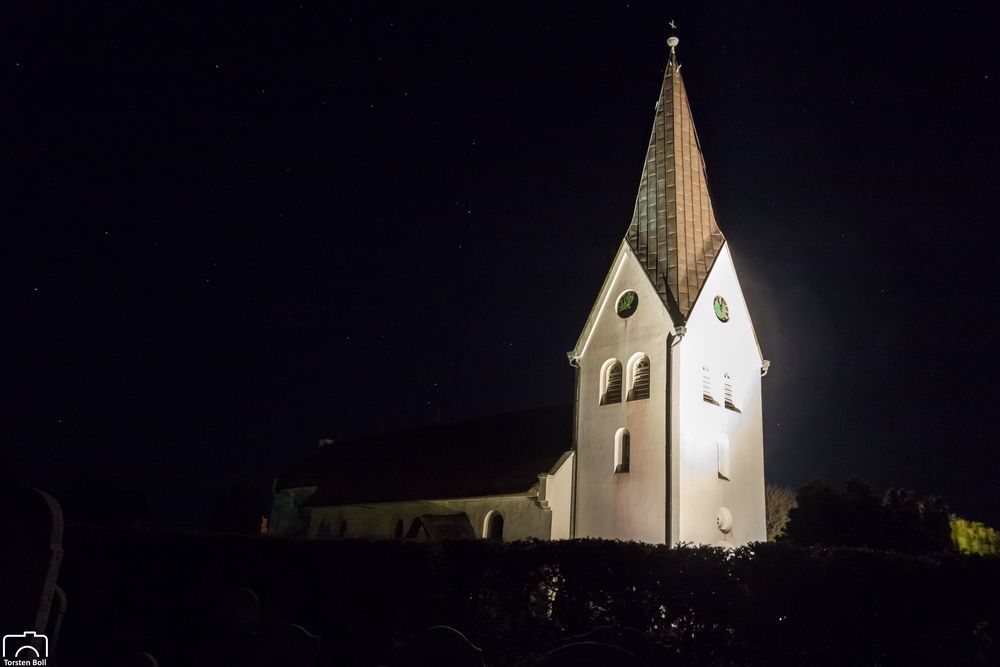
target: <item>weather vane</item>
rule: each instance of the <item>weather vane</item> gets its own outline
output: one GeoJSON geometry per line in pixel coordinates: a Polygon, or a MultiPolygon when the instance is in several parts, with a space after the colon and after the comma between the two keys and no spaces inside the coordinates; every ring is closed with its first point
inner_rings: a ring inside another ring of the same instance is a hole
{"type": "MultiPolygon", "coordinates": [[[[674,34],[667,38],[667,43],[670,48],[671,52],[671,56],[673,56],[675,52],[676,47],[679,42],[679,40],[674,34]]],[[[668,24],[672,31],[676,31],[677,27],[674,20],[670,20],[668,24]]]]}
{"type": "Polygon", "coordinates": [[[668,26],[673,30],[677,30],[677,28],[676,24],[674,20],[670,20],[668,26]]]}

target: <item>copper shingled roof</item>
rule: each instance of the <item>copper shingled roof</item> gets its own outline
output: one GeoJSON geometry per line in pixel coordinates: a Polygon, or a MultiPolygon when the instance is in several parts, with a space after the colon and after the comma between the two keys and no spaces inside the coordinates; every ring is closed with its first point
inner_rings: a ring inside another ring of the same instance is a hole
{"type": "Polygon", "coordinates": [[[679,65],[672,53],[664,76],[632,220],[625,238],[671,313],[686,319],[714,261],[725,240],[717,225],[707,185],[705,167],[679,65]]]}

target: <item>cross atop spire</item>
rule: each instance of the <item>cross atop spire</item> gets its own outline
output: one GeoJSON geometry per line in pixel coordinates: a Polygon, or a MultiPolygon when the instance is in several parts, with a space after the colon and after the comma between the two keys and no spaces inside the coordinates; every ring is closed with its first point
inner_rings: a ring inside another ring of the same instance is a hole
{"type": "Polygon", "coordinates": [[[676,62],[675,50],[679,40],[672,35],[667,41],[671,51],[659,97],[632,220],[627,232],[626,239],[673,317],[685,321],[724,242],[724,238],[717,225],[708,189],[705,167],[680,69],[676,62]]]}

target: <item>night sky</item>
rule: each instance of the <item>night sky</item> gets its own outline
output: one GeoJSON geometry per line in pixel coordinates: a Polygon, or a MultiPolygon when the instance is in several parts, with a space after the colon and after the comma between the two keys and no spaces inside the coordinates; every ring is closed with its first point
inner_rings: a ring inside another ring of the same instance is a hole
{"type": "Polygon", "coordinates": [[[236,3],[225,9],[146,3],[126,8],[81,3],[6,16],[1,49],[6,142],[0,218],[5,271],[2,438],[27,480],[58,492],[78,477],[108,476],[147,495],[161,525],[202,526],[214,499],[236,481],[268,489],[273,474],[313,450],[320,436],[341,438],[573,400],[574,371],[566,361],[628,225],[667,53],[668,20],[678,24],[678,52],[706,160],[718,222],[729,242],[771,374],[763,381],[767,481],[795,487],[816,478],[838,486],[853,474],[879,487],[902,486],[945,497],[962,515],[1000,525],[1000,441],[994,425],[1000,379],[997,255],[1000,178],[1000,4],[985,1],[958,5],[791,3],[779,8],[737,3],[408,3],[236,3]]]}

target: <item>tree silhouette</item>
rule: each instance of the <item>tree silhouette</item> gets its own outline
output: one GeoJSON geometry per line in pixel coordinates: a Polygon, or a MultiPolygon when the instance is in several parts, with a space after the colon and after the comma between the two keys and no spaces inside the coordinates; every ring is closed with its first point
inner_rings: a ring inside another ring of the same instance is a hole
{"type": "Polygon", "coordinates": [[[941,498],[923,497],[912,491],[901,489],[890,489],[881,498],[865,483],[854,478],[847,482],[844,492],[838,492],[817,481],[803,487],[796,493],[797,507],[790,510],[784,537],[787,541],[802,545],[846,546],[891,549],[911,553],[923,553],[953,550],[948,506],[941,498]]]}
{"type": "Polygon", "coordinates": [[[774,541],[783,534],[788,521],[790,510],[796,506],[796,492],[788,488],[774,485],[766,485],[765,490],[766,525],[767,541],[774,541]]]}

